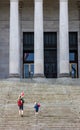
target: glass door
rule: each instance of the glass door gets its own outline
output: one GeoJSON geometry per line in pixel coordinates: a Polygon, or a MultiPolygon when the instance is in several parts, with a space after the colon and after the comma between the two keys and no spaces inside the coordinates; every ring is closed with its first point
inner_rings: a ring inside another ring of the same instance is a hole
{"type": "Polygon", "coordinates": [[[32,78],[34,74],[34,64],[30,64],[32,63],[28,64],[24,64],[24,78],[32,78]]]}
{"type": "Polygon", "coordinates": [[[78,78],[78,60],[77,51],[73,50],[71,50],[69,54],[70,68],[70,76],[73,78],[78,78]]]}
{"type": "Polygon", "coordinates": [[[70,76],[73,78],[77,78],[77,63],[70,63],[70,76]]]}

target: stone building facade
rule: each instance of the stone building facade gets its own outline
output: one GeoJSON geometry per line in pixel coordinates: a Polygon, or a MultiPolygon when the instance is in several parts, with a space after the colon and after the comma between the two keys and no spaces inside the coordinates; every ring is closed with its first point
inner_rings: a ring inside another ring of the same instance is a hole
{"type": "Polygon", "coordinates": [[[51,78],[66,77],[79,78],[80,76],[80,22],[80,0],[5,0],[1,0],[0,3],[0,78],[17,77],[24,78],[28,78],[32,76],[35,77],[42,77],[51,78]]]}

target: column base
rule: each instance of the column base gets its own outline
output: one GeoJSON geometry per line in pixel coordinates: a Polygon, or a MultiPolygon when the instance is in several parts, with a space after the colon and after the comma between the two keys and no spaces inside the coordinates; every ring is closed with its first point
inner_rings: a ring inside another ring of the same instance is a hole
{"type": "Polygon", "coordinates": [[[70,77],[70,74],[68,73],[62,73],[60,74],[59,74],[58,78],[69,77],[70,77]]]}
{"type": "Polygon", "coordinates": [[[20,75],[18,74],[9,74],[9,78],[20,78],[20,75]]]}
{"type": "Polygon", "coordinates": [[[42,74],[34,74],[33,78],[44,78],[46,77],[42,74]]]}

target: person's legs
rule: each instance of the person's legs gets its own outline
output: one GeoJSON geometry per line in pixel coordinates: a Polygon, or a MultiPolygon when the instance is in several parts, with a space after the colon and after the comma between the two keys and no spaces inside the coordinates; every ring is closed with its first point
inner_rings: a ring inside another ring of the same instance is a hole
{"type": "Polygon", "coordinates": [[[21,115],[21,110],[19,110],[19,115],[21,115]]]}
{"type": "Polygon", "coordinates": [[[21,115],[21,107],[19,105],[19,115],[21,115]]]}
{"type": "Polygon", "coordinates": [[[40,109],[36,109],[35,111],[35,115],[39,114],[38,113],[38,110],[40,109]]]}
{"type": "Polygon", "coordinates": [[[23,104],[21,107],[21,116],[23,116],[23,104]]]}
{"type": "Polygon", "coordinates": [[[21,115],[23,116],[23,111],[22,109],[21,115]]]}

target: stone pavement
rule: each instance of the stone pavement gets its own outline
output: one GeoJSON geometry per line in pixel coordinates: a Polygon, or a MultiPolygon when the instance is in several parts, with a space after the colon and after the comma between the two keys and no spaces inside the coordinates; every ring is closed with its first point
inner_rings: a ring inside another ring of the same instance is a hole
{"type": "Polygon", "coordinates": [[[61,79],[43,79],[37,78],[39,79],[35,79],[21,80],[13,79],[1,80],[0,83],[0,130],[23,130],[21,129],[28,130],[80,130],[80,80],[78,79],[65,79],[67,78],[61,79]],[[25,94],[24,114],[24,117],[20,117],[18,114],[18,110],[17,101],[18,96],[23,90],[25,94]],[[35,116],[34,111],[34,107],[33,109],[34,103],[35,101],[39,101],[41,104],[39,115],[35,116]]]}

